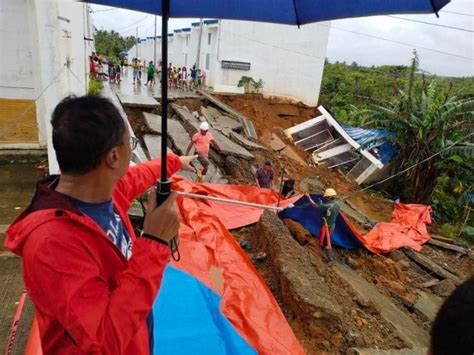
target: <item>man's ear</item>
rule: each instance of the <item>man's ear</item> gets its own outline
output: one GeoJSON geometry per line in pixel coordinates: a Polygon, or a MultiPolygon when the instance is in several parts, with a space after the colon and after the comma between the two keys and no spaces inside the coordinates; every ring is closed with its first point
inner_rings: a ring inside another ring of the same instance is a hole
{"type": "Polygon", "coordinates": [[[119,166],[119,157],[120,153],[118,149],[118,147],[114,147],[107,152],[104,157],[105,164],[110,168],[113,169],[117,169],[119,166]]]}

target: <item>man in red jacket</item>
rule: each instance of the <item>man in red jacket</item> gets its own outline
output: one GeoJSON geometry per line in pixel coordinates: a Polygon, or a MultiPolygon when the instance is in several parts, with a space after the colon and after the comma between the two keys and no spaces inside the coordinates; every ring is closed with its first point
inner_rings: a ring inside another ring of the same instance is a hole
{"type": "MultiPolygon", "coordinates": [[[[45,354],[149,354],[152,342],[147,324],[170,254],[168,243],[178,232],[179,222],[173,195],[157,208],[155,193],[150,193],[142,236],[136,237],[127,214],[131,202],[152,187],[159,175],[161,163],[159,159],[128,168],[132,151],[137,142],[132,138],[119,112],[111,102],[103,97],[68,97],[58,105],[52,115],[53,143],[61,172],[61,176],[52,176],[40,182],[30,205],[15,221],[7,231],[6,247],[23,257],[23,275],[27,291],[35,306],[41,339],[42,349],[45,354]]],[[[169,176],[181,168],[194,170],[189,163],[196,157],[180,157],[170,154],[167,159],[169,176]]]]}

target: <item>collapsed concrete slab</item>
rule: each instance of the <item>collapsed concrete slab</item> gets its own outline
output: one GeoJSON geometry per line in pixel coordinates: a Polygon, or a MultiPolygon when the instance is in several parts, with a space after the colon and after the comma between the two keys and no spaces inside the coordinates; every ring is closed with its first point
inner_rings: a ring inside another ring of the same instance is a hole
{"type": "Polygon", "coordinates": [[[274,134],[272,134],[272,136],[270,144],[272,149],[276,151],[280,152],[280,154],[284,155],[293,160],[304,166],[307,166],[306,162],[301,158],[291,146],[287,146],[279,137],[274,134]]]}
{"type": "MultiPolygon", "coordinates": [[[[148,134],[143,136],[143,138],[151,159],[157,158],[161,156],[161,151],[162,137],[159,135],[152,135],[148,134]]],[[[168,153],[173,153],[173,152],[168,146],[168,153]]]]}
{"type": "Polygon", "coordinates": [[[252,121],[243,115],[221,101],[212,95],[202,90],[198,90],[199,93],[206,98],[211,102],[228,113],[233,117],[239,120],[242,125],[247,136],[252,139],[257,140],[258,137],[254,126],[252,121]]]}
{"type": "Polygon", "coordinates": [[[241,123],[236,120],[229,117],[221,114],[218,110],[212,107],[201,107],[200,111],[205,120],[210,123],[212,127],[227,137],[229,137],[231,131],[241,132],[243,127],[241,123]]]}
{"type": "Polygon", "coordinates": [[[313,271],[310,255],[292,236],[285,224],[273,213],[265,211],[257,225],[255,235],[259,236],[257,248],[266,252],[270,259],[280,288],[283,300],[293,312],[301,317],[311,327],[313,323],[319,323],[324,319],[327,326],[338,323],[342,312],[334,303],[328,290],[314,294],[315,289],[326,289],[327,286],[318,274],[313,271]],[[312,316],[317,313],[317,317],[312,316]]]}
{"type": "Polygon", "coordinates": [[[381,307],[381,315],[385,320],[393,325],[402,338],[404,340],[413,347],[425,347],[429,345],[429,336],[427,332],[421,328],[409,317],[399,309],[385,296],[380,293],[374,285],[368,282],[347,266],[340,264],[336,264],[333,268],[338,275],[352,286],[352,287],[361,299],[379,304],[381,307]]]}
{"type": "Polygon", "coordinates": [[[127,107],[150,108],[158,108],[160,105],[160,103],[152,97],[148,96],[140,95],[127,95],[118,93],[117,95],[122,105],[127,107]]]}
{"type": "MultiPolygon", "coordinates": [[[[179,155],[184,155],[189,144],[191,139],[185,128],[183,126],[177,119],[173,118],[168,118],[168,137],[172,143],[175,150],[179,155]]],[[[149,128],[154,132],[161,134],[161,116],[145,112],[143,113],[144,118],[149,128]]]]}
{"type": "Polygon", "coordinates": [[[268,150],[267,148],[259,144],[253,142],[241,135],[235,132],[231,131],[228,130],[227,132],[231,140],[244,147],[247,149],[252,150],[268,150]]]}
{"type": "MultiPolygon", "coordinates": [[[[222,149],[221,153],[224,155],[230,155],[238,157],[244,159],[249,160],[254,159],[254,156],[246,149],[235,143],[216,130],[211,128],[210,131],[221,148],[222,149]]],[[[171,104],[171,108],[175,111],[178,117],[180,118],[189,134],[192,135],[199,131],[199,127],[200,123],[192,114],[187,108],[175,104],[171,104]]]]}

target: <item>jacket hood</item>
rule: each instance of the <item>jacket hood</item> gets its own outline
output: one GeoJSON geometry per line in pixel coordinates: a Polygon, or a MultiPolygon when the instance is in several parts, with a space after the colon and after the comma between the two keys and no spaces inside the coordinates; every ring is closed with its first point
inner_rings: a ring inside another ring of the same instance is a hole
{"type": "Polygon", "coordinates": [[[6,231],[6,236],[4,246],[16,254],[21,256],[24,244],[31,232],[40,225],[58,217],[63,216],[66,210],[78,215],[84,214],[79,210],[63,195],[54,190],[59,181],[59,175],[54,175],[37,182],[36,191],[29,206],[18,216],[6,231]]]}

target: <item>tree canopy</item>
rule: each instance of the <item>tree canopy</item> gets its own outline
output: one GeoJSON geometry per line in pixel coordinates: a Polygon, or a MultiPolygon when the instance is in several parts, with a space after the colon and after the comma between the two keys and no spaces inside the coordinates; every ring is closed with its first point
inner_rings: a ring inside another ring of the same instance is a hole
{"type": "Polygon", "coordinates": [[[95,35],[95,39],[96,51],[101,54],[108,58],[117,58],[120,52],[124,51],[128,51],[136,42],[136,38],[133,36],[122,37],[119,33],[113,30],[109,31],[103,30],[98,30],[95,35]]]}
{"type": "MultiPolygon", "coordinates": [[[[326,61],[321,90],[320,103],[331,110],[337,119],[351,125],[361,125],[389,130],[394,133],[392,140],[400,152],[392,165],[392,173],[395,174],[415,165],[416,167],[378,187],[390,196],[400,196],[403,202],[432,204],[437,222],[453,227],[461,224],[466,205],[472,205],[473,201],[465,198],[472,195],[474,188],[473,168],[474,164],[474,77],[459,78],[437,77],[428,75],[420,71],[418,56],[415,52],[409,66],[384,66],[369,68],[361,66],[354,62],[350,65],[326,61]]],[[[459,231],[451,234],[457,235],[459,231]]]]}

